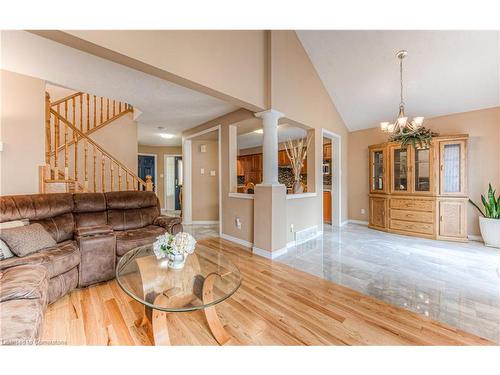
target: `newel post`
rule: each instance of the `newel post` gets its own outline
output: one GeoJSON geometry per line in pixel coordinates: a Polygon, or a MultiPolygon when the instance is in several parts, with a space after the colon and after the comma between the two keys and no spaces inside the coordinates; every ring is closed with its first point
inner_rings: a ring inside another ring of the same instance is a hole
{"type": "Polygon", "coordinates": [[[146,191],[153,191],[153,185],[152,176],[150,175],[146,175],[146,191]]]}
{"type": "Polygon", "coordinates": [[[48,92],[46,92],[45,95],[45,132],[46,136],[45,141],[45,158],[46,164],[50,165],[51,143],[50,119],[50,96],[48,92]]]}

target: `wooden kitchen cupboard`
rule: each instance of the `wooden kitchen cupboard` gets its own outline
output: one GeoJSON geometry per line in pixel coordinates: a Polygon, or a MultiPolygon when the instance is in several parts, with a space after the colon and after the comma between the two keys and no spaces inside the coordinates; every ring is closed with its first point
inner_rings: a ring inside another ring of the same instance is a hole
{"type": "Polygon", "coordinates": [[[369,227],[389,232],[444,240],[467,241],[466,223],[467,215],[467,135],[456,135],[434,137],[429,148],[409,146],[403,149],[399,143],[391,142],[369,146],[369,227]]]}

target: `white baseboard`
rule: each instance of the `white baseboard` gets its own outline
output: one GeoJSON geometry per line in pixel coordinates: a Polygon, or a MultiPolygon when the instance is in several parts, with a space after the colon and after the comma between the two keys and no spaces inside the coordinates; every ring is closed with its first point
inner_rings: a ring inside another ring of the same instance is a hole
{"type": "Polygon", "coordinates": [[[484,242],[481,235],[468,235],[468,239],[472,241],[483,242],[484,242]]]}
{"type": "Polygon", "coordinates": [[[323,231],[317,231],[315,235],[307,240],[305,241],[298,242],[294,240],[287,243],[286,248],[290,248],[307,242],[315,239],[318,237],[323,235],[323,231]]]}
{"type": "Polygon", "coordinates": [[[287,252],[287,248],[286,247],[271,252],[266,250],[261,249],[257,247],[253,246],[252,249],[253,253],[271,260],[276,258],[286,253],[287,252]]]}
{"type": "Polygon", "coordinates": [[[349,223],[361,225],[365,225],[366,226],[368,225],[368,221],[357,220],[349,219],[348,222],[349,223]]]}
{"type": "Polygon", "coordinates": [[[343,221],[340,225],[340,227],[341,227],[349,223],[349,220],[345,220],[347,221],[343,221]]]}
{"type": "Polygon", "coordinates": [[[204,221],[194,220],[190,222],[192,223],[190,224],[196,224],[200,225],[205,224],[219,224],[219,221],[217,220],[213,221],[207,220],[209,221],[204,221]]]}
{"type": "Polygon", "coordinates": [[[235,243],[245,247],[252,248],[254,244],[245,240],[234,237],[223,233],[221,233],[221,238],[235,243]]]}

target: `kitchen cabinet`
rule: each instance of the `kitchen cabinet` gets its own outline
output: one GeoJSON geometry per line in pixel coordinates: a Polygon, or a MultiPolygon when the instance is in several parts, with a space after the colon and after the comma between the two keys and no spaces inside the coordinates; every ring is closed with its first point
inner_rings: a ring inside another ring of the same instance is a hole
{"type": "Polygon", "coordinates": [[[325,223],[331,224],[332,220],[332,206],[331,191],[323,191],[323,219],[325,223]]]}
{"type": "Polygon", "coordinates": [[[332,144],[330,143],[323,145],[323,159],[330,160],[332,159],[332,144]]]}
{"type": "Polygon", "coordinates": [[[399,143],[391,142],[369,146],[369,224],[371,228],[385,230],[395,233],[438,239],[461,241],[467,241],[466,225],[467,211],[467,149],[468,135],[452,135],[434,137],[429,147],[414,147],[410,145],[403,149],[399,143]]]}

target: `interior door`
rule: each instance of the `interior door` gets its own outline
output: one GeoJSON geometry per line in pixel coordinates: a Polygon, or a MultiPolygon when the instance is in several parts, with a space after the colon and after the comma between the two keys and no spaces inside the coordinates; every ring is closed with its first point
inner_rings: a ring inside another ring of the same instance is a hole
{"type": "Polygon", "coordinates": [[[151,155],[138,155],[138,175],[141,179],[145,181],[148,174],[152,177],[153,186],[153,190],[156,190],[156,186],[155,163],[155,157],[151,155]]]}
{"type": "Polygon", "coordinates": [[[178,156],[177,155],[174,159],[174,177],[175,199],[174,198],[175,205],[175,210],[181,210],[181,190],[183,183],[183,172],[182,157],[178,156]]]}

